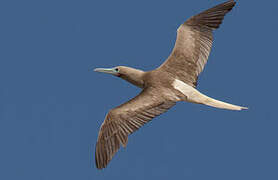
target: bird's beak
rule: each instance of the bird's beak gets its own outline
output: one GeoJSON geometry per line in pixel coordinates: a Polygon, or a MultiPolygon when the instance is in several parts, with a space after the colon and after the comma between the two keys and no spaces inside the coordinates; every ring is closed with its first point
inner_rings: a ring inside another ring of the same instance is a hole
{"type": "Polygon", "coordinates": [[[99,72],[111,74],[115,75],[118,73],[112,68],[98,68],[94,69],[95,72],[99,72]]]}

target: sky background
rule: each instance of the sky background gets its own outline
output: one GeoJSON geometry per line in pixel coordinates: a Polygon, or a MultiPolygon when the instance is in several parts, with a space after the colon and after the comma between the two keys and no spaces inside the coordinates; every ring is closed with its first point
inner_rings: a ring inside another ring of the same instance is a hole
{"type": "Polygon", "coordinates": [[[182,0],[156,1],[142,0],[138,1],[122,0],[113,1],[97,0],[8,0],[0,2],[0,160],[0,179],[7,180],[25,179],[30,180],[102,180],[114,178],[123,180],[130,179],[138,180],[147,179],[192,179],[235,180],[257,179],[278,180],[278,161],[277,74],[277,36],[278,26],[277,1],[240,1],[231,13],[227,15],[220,29],[215,32],[215,42],[207,66],[199,78],[198,89],[205,94],[220,100],[250,107],[248,111],[236,112],[211,108],[206,106],[187,103],[179,103],[168,112],[157,118],[129,137],[128,147],[119,151],[106,169],[100,171],[95,168],[94,151],[99,128],[108,110],[135,96],[141,90],[124,81],[108,75],[88,71],[88,67],[109,67],[124,65],[146,70],[154,69],[168,57],[174,45],[177,27],[191,16],[225,1],[219,0],[182,0]]]}

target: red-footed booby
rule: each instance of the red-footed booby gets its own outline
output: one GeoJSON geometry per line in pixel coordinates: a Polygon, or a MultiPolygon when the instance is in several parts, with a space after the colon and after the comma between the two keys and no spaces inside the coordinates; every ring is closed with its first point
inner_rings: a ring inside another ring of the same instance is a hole
{"type": "Polygon", "coordinates": [[[129,67],[121,66],[110,68],[97,68],[93,71],[108,73],[119,77],[129,82],[142,89],[141,93],[127,102],[109,111],[103,123],[100,128],[96,146],[95,157],[96,167],[99,169],[104,169],[121,146],[126,147],[129,133],[131,134],[153,118],[165,112],[179,101],[184,101],[201,104],[223,109],[234,110],[248,109],[247,108],[223,102],[209,97],[199,92],[196,88],[198,76],[203,71],[204,67],[207,62],[212,45],[213,39],[213,31],[219,27],[224,17],[234,6],[236,2],[232,0],[227,1],[190,18],[178,28],[176,42],[172,52],[168,58],[161,66],[154,70],[146,72],[129,67]]]}

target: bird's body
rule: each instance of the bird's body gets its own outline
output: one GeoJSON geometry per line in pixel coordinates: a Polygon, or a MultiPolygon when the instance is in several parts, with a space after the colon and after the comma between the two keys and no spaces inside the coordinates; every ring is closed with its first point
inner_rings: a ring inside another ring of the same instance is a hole
{"type": "Polygon", "coordinates": [[[111,69],[98,68],[94,71],[109,73],[119,77],[129,82],[142,89],[141,93],[129,101],[109,111],[100,129],[96,147],[96,166],[100,169],[106,167],[109,162],[120,147],[120,145],[125,147],[127,143],[128,135],[132,133],[138,129],[153,118],[163,113],[173,106],[179,101],[184,101],[201,104],[223,109],[234,110],[241,110],[247,108],[216,100],[201,93],[196,89],[198,76],[202,71],[207,61],[211,49],[213,38],[212,31],[218,28],[227,12],[231,10],[236,3],[231,0],[214,7],[190,18],[178,28],[177,38],[175,46],[172,52],[166,61],[159,67],[151,71],[146,72],[132,68],[123,66],[119,66],[111,69]]]}

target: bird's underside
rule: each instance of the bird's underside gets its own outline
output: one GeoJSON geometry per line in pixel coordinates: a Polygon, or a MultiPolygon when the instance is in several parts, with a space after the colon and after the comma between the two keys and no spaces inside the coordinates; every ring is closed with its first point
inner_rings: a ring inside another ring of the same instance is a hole
{"type": "Polygon", "coordinates": [[[96,166],[99,169],[105,168],[109,162],[121,146],[125,147],[127,145],[128,135],[134,132],[155,117],[165,112],[177,103],[177,101],[185,101],[202,104],[218,108],[233,110],[241,110],[247,108],[216,100],[201,93],[196,88],[198,76],[202,71],[206,63],[211,49],[213,38],[213,30],[217,29],[222,22],[225,15],[234,7],[235,2],[231,0],[207,10],[190,18],[178,28],[176,42],[172,52],[166,61],[158,68],[149,72],[145,72],[131,68],[122,66],[110,69],[97,68],[96,71],[109,73],[118,76],[143,89],[141,93],[129,101],[109,111],[100,129],[97,141],[95,154],[96,166]]]}

